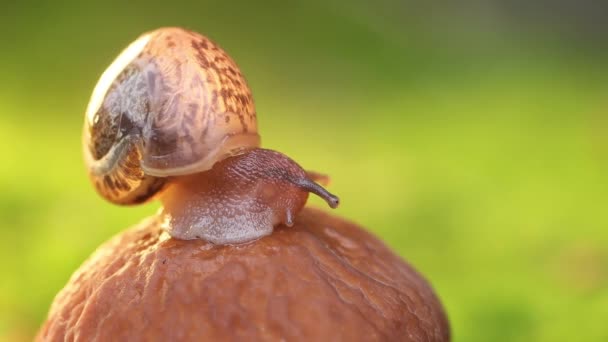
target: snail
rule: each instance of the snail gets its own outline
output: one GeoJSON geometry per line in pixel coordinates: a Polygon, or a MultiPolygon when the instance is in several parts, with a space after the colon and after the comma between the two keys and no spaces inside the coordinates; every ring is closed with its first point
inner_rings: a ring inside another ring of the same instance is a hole
{"type": "Polygon", "coordinates": [[[246,242],[269,234],[277,224],[293,225],[295,216],[304,206],[310,192],[320,196],[334,209],[340,201],[319,184],[328,182],[324,175],[304,171],[300,165],[282,153],[261,148],[253,99],[245,79],[233,59],[215,43],[200,34],[180,28],[162,28],[144,34],[128,46],[104,72],[95,87],[86,111],[83,138],[85,161],[90,178],[98,193],[110,202],[121,205],[134,205],[158,198],[163,204],[160,214],[165,229],[172,237],[180,239],[203,239],[219,244],[246,242]]]}

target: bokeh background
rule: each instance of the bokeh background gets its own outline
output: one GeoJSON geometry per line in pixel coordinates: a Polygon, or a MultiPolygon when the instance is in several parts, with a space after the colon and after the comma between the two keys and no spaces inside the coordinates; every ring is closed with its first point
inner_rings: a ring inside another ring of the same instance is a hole
{"type": "Polygon", "coordinates": [[[2,2],[0,12],[0,299],[0,340],[30,340],[45,316],[53,297],[83,260],[104,240],[156,211],[159,205],[123,208],[104,202],[88,183],[81,156],[81,131],[85,107],[100,73],[126,45],[144,31],[163,26],[182,26],[204,33],[224,47],[240,65],[254,91],[264,145],[286,153],[308,168],[332,174],[332,190],[342,197],[342,205],[335,213],[368,227],[420,270],[432,283],[447,308],[455,341],[608,341],[608,58],[608,4],[600,1],[468,1],[450,5],[442,1],[342,0],[316,1],[171,1],[161,5],[146,1],[107,1],[92,3],[76,1],[2,2]]]}

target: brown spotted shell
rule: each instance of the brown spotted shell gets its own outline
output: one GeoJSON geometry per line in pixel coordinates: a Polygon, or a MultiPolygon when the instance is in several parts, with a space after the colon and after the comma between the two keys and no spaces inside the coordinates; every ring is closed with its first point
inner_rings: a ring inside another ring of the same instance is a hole
{"type": "Polygon", "coordinates": [[[84,130],[84,146],[85,160],[92,180],[98,192],[109,201],[119,204],[141,203],[150,198],[163,187],[167,177],[197,173],[210,169],[217,161],[243,150],[259,146],[260,141],[257,129],[256,113],[251,92],[237,65],[224,50],[204,36],[179,28],[162,28],[142,35],[122,52],[102,75],[95,88],[87,108],[84,130]]]}

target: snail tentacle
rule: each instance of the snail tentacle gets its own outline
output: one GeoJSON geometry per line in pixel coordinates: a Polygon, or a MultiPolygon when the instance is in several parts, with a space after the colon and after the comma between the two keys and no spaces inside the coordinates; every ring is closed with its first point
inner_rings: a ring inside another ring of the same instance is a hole
{"type": "Polygon", "coordinates": [[[332,194],[319,184],[308,178],[292,180],[294,184],[309,192],[313,193],[318,196],[325,200],[328,205],[332,208],[337,208],[340,202],[338,197],[332,194]]]}

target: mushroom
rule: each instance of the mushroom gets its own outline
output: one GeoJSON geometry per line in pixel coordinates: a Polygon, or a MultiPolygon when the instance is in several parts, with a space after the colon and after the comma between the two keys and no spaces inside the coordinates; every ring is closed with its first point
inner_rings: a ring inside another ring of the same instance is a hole
{"type": "Polygon", "coordinates": [[[237,340],[250,341],[449,341],[450,334],[446,316],[438,299],[425,279],[380,241],[357,225],[314,209],[306,208],[296,219],[293,227],[280,226],[270,235],[250,243],[235,245],[216,245],[200,239],[182,240],[171,238],[162,228],[158,217],[149,218],[105,243],[74,274],[66,286],[56,297],[47,319],[38,335],[39,341],[225,341],[237,340]]]}

